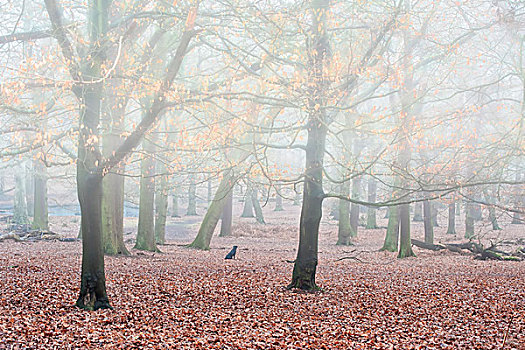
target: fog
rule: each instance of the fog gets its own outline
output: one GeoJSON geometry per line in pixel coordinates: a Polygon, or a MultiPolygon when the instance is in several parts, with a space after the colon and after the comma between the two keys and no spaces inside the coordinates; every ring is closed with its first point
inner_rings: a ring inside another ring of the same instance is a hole
{"type": "Polygon", "coordinates": [[[295,228],[293,271],[289,288],[316,290],[319,231],[333,232],[333,245],[352,246],[369,230],[380,230],[382,248],[401,258],[416,256],[412,248],[433,249],[453,235],[459,241],[479,244],[473,254],[493,253],[523,259],[523,248],[496,250],[501,241],[523,240],[525,209],[525,5],[522,1],[474,0],[449,1],[405,0],[365,1],[320,0],[304,1],[189,1],[0,0],[0,214],[4,218],[3,235],[16,233],[21,241],[35,237],[27,232],[45,232],[61,239],[82,237],[81,291],[76,306],[87,309],[109,308],[104,276],[104,255],[129,255],[138,250],[156,252],[177,237],[196,250],[209,250],[215,237],[236,237],[244,222],[274,225],[291,219],[295,228]],[[166,227],[182,215],[179,233],[166,234],[166,227]],[[265,216],[284,209],[281,219],[265,216]],[[239,219],[240,210],[254,219],[239,219]],[[72,218],[62,225],[56,217],[72,218]]]}

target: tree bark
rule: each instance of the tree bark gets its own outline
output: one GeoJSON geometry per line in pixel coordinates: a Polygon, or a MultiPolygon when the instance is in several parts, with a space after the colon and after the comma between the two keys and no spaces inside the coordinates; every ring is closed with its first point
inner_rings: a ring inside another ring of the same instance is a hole
{"type": "Polygon", "coordinates": [[[155,238],[154,215],[155,180],[155,160],[152,158],[155,152],[154,142],[146,139],[143,142],[144,157],[141,161],[141,170],[140,189],[139,208],[138,231],[136,240],[135,249],[150,251],[154,252],[159,251],[156,245],[155,238]]]}
{"type": "Polygon", "coordinates": [[[425,243],[429,244],[433,244],[434,242],[434,236],[433,227],[432,220],[433,222],[432,210],[433,210],[431,201],[427,200],[426,199],[423,203],[424,219],[424,239],[425,243]]]}
{"type": "Polygon", "coordinates": [[[248,218],[254,217],[253,208],[252,191],[253,191],[251,186],[249,184],[248,186],[245,195],[243,210],[241,217],[248,218]]]}
{"type": "Polygon", "coordinates": [[[456,214],[455,213],[456,208],[456,204],[457,203],[453,202],[449,204],[448,209],[448,223],[447,234],[451,234],[455,235],[456,234],[456,230],[455,226],[456,226],[455,222],[455,218],[456,214]]]}
{"type": "Polygon", "coordinates": [[[195,180],[193,177],[190,179],[190,183],[188,189],[188,205],[186,215],[189,216],[196,216],[198,215],[196,209],[196,187],[195,180]]]}
{"type": "Polygon", "coordinates": [[[400,237],[398,258],[403,258],[415,256],[412,250],[411,244],[410,227],[410,215],[409,211],[410,205],[408,204],[401,204],[399,212],[400,230],[400,237]]]}
{"type": "Polygon", "coordinates": [[[395,252],[398,250],[399,232],[399,206],[393,206],[388,208],[389,215],[388,216],[388,223],[387,230],[383,246],[380,251],[386,251],[395,252]]]}
{"type": "Polygon", "coordinates": [[[265,224],[265,222],[261,206],[260,205],[258,198],[258,190],[255,188],[253,188],[251,194],[252,198],[252,202],[255,213],[256,220],[258,223],[265,224]]]}
{"type": "MultiPolygon", "coordinates": [[[[351,203],[350,216],[351,237],[357,237],[358,232],[359,218],[360,208],[359,204],[355,203],[351,203]]],[[[352,198],[359,200],[360,198],[360,190],[361,178],[362,177],[358,176],[353,179],[352,184],[352,198]]]]}
{"type": "Polygon", "coordinates": [[[160,183],[156,191],[155,198],[155,223],[154,227],[155,235],[155,239],[156,243],[161,245],[165,244],[166,227],[166,223],[168,203],[168,175],[166,174],[167,170],[165,165],[161,164],[159,167],[160,179],[160,183]]]}
{"type": "MultiPolygon", "coordinates": [[[[377,183],[374,177],[370,176],[368,180],[368,203],[375,203],[377,196],[377,183]]],[[[377,229],[377,221],[376,216],[377,210],[375,207],[369,206],[367,209],[367,220],[366,229],[377,229]]]]}
{"type": "Polygon", "coordinates": [[[319,227],[322,216],[322,204],[324,196],[323,185],[323,168],[326,137],[327,133],[326,118],[324,107],[326,103],[324,96],[326,92],[323,71],[325,64],[330,55],[329,40],[326,32],[327,20],[330,4],[330,0],[312,0],[312,25],[311,29],[312,41],[309,69],[309,78],[311,85],[308,104],[309,110],[307,129],[308,133],[307,137],[303,201],[301,210],[299,234],[299,244],[292,275],[292,280],[288,287],[311,291],[318,290],[315,280],[318,261],[318,243],[319,227]]]}
{"type": "Polygon", "coordinates": [[[232,223],[233,201],[233,190],[228,196],[227,200],[223,208],[223,210],[221,220],[221,228],[219,236],[222,237],[227,237],[232,235],[232,223]]]}
{"type": "Polygon", "coordinates": [[[24,225],[29,223],[28,214],[27,202],[26,189],[25,172],[25,168],[23,165],[18,167],[15,173],[15,186],[14,205],[13,222],[18,225],[24,225]]]}
{"type": "MultiPolygon", "coordinates": [[[[340,245],[347,246],[352,245],[351,240],[350,210],[350,202],[346,200],[340,199],[338,202],[338,239],[336,245],[340,245]]],[[[348,181],[341,184],[341,196],[348,197],[350,193],[349,185],[348,181]]]]}
{"type": "Polygon", "coordinates": [[[44,164],[42,160],[39,158],[34,160],[34,177],[35,181],[34,188],[34,202],[33,225],[33,229],[36,229],[44,231],[49,229],[48,211],[47,188],[47,169],[44,164]]]}
{"type": "Polygon", "coordinates": [[[222,214],[223,208],[228,199],[229,196],[233,189],[234,183],[234,178],[231,170],[228,170],[221,181],[209,208],[208,209],[201,224],[197,235],[193,242],[188,247],[204,250],[209,250],[212,237],[218,222],[222,214]]]}
{"type": "Polygon", "coordinates": [[[420,222],[424,221],[423,218],[423,203],[421,202],[418,202],[414,203],[414,214],[413,221],[416,222],[420,222]]]}
{"type": "Polygon", "coordinates": [[[474,215],[473,211],[475,210],[473,207],[472,203],[470,201],[466,203],[465,208],[465,235],[464,237],[468,239],[472,239],[474,236],[474,215]]]}
{"type": "Polygon", "coordinates": [[[283,202],[282,198],[281,193],[282,188],[280,184],[275,185],[275,187],[276,192],[275,205],[274,211],[282,211],[284,210],[283,206],[283,202]]]}

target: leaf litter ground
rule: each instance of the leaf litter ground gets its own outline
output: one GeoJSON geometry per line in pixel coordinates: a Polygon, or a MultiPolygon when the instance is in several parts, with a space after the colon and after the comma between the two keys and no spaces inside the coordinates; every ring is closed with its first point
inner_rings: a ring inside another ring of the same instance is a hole
{"type": "MultiPolygon", "coordinates": [[[[39,349],[97,348],[236,349],[502,349],[525,349],[525,262],[474,261],[470,255],[416,250],[417,258],[398,260],[395,253],[379,252],[385,229],[361,230],[352,247],[335,247],[337,228],[335,222],[325,219],[321,230],[317,281],[324,291],[312,294],[285,290],[294,266],[286,261],[294,260],[297,241],[296,208],[289,207],[286,212],[267,214],[268,225],[256,225],[248,218],[234,223],[234,237],[214,238],[211,251],[190,250],[178,245],[190,241],[197,228],[191,224],[186,236],[178,229],[185,219],[170,219],[168,230],[169,245],[161,247],[162,254],[143,253],[133,250],[133,257],[106,257],[107,289],[114,310],[86,312],[73,307],[78,292],[81,257],[81,243],[51,242],[15,243],[7,241],[0,244],[0,349],[34,348],[39,349]],[[238,260],[223,260],[233,244],[239,245],[238,260]]],[[[53,218],[54,230],[74,236],[78,218],[53,218]]],[[[523,226],[509,225],[497,237],[518,237],[523,231],[523,226]]],[[[460,237],[445,236],[443,228],[436,228],[436,241],[461,241],[460,237]]],[[[414,238],[422,236],[421,224],[413,224],[414,238]]],[[[131,231],[136,221],[131,219],[126,224],[131,231]]]]}

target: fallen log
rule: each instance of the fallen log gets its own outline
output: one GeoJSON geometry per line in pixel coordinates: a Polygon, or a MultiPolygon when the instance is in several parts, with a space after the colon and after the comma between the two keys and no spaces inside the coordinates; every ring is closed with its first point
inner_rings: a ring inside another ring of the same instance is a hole
{"type": "Polygon", "coordinates": [[[423,249],[426,249],[434,251],[442,250],[448,248],[444,245],[440,244],[434,244],[428,243],[421,241],[413,239],[411,241],[412,245],[416,246],[423,249]]]}
{"type": "Polygon", "coordinates": [[[6,233],[8,234],[0,235],[0,241],[5,241],[3,240],[11,239],[17,242],[21,242],[22,240],[20,236],[18,234],[14,233],[6,233]]]}

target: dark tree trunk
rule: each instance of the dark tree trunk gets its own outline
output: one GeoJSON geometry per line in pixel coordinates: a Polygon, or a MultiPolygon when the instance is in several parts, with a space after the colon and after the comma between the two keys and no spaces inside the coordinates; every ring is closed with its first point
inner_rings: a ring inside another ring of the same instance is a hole
{"type": "Polygon", "coordinates": [[[225,205],[231,192],[232,192],[235,180],[231,171],[228,171],[224,176],[220,183],[213,200],[204,217],[196,237],[189,247],[204,250],[209,250],[212,237],[218,222],[222,214],[224,205],[225,205]]]}
{"type": "Polygon", "coordinates": [[[243,211],[241,215],[241,217],[247,218],[251,218],[254,217],[253,206],[252,194],[252,190],[251,186],[248,186],[246,190],[244,202],[243,211]]]}
{"type": "Polygon", "coordinates": [[[455,219],[456,213],[455,215],[456,204],[457,203],[453,202],[449,204],[448,209],[449,214],[448,215],[448,223],[447,234],[456,234],[455,223],[455,219]]]}
{"type": "MultiPolygon", "coordinates": [[[[370,205],[367,209],[367,220],[366,229],[377,229],[377,221],[376,217],[377,209],[370,205]]],[[[374,177],[370,176],[368,182],[368,203],[375,203],[377,196],[377,183],[374,177]]]]}
{"type": "Polygon", "coordinates": [[[399,217],[400,225],[400,237],[398,258],[403,258],[415,256],[412,250],[411,244],[410,225],[410,211],[409,213],[410,205],[408,204],[401,204],[400,207],[399,217]]]}
{"type": "Polygon", "coordinates": [[[34,192],[34,202],[33,225],[32,225],[34,229],[43,230],[49,230],[48,213],[47,188],[47,170],[42,160],[40,159],[35,159],[34,164],[35,177],[34,192]]]}
{"type": "Polygon", "coordinates": [[[255,213],[256,220],[258,223],[265,224],[265,222],[261,206],[260,205],[258,198],[258,192],[257,188],[253,188],[251,193],[252,197],[252,202],[255,213]]]}
{"type": "Polygon", "coordinates": [[[325,95],[327,90],[323,71],[330,54],[329,40],[327,34],[327,17],[330,5],[330,0],[313,0],[312,5],[312,15],[311,40],[313,44],[310,48],[309,76],[310,86],[308,105],[309,111],[307,128],[308,134],[307,139],[303,199],[300,220],[299,246],[292,275],[292,280],[288,287],[312,291],[318,289],[315,280],[318,261],[318,243],[319,227],[322,216],[322,204],[324,196],[323,187],[323,167],[327,129],[327,122],[324,108],[326,104],[325,95]]]}
{"type": "Polygon", "coordinates": [[[233,190],[228,196],[227,200],[223,208],[221,220],[221,228],[219,236],[221,237],[225,237],[233,235],[232,234],[232,223],[233,201],[233,190]]]}
{"type": "Polygon", "coordinates": [[[196,186],[195,181],[192,177],[188,188],[188,205],[186,215],[189,216],[197,216],[196,205],[196,186]]]}
{"type": "Polygon", "coordinates": [[[429,244],[433,244],[434,242],[434,235],[432,221],[433,219],[432,214],[432,210],[433,210],[431,201],[427,200],[426,199],[423,203],[424,219],[424,238],[425,243],[429,244]]]}
{"type": "Polygon", "coordinates": [[[422,222],[423,220],[423,203],[421,202],[417,202],[415,203],[414,204],[414,214],[413,221],[416,222],[422,222]]]}

